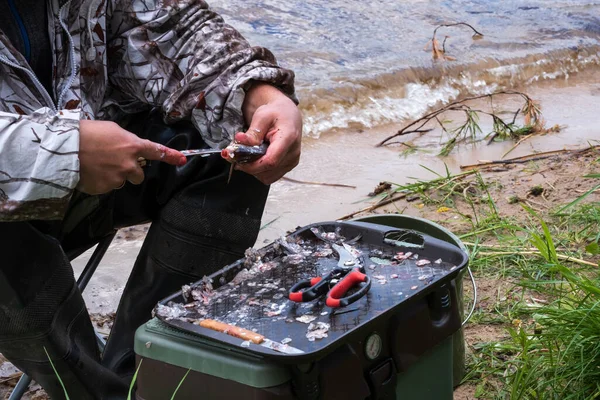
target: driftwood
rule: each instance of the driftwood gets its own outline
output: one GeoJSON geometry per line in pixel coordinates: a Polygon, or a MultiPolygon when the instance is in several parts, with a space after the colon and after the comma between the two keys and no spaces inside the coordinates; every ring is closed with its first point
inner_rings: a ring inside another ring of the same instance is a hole
{"type": "MultiPolygon", "coordinates": [[[[358,214],[366,212],[370,212],[386,205],[391,204],[399,200],[404,199],[408,201],[412,201],[411,198],[406,198],[410,195],[414,195],[414,192],[406,191],[399,191],[390,194],[374,204],[341,217],[336,220],[346,220],[351,218],[358,214]]],[[[455,183],[464,179],[469,176],[471,176],[477,172],[475,171],[468,171],[452,177],[444,177],[433,181],[439,182],[440,185],[432,186],[431,189],[439,190],[452,183],[455,183]]]]}
{"type": "Polygon", "coordinates": [[[461,165],[460,168],[466,170],[485,168],[497,165],[520,164],[546,159],[561,154],[581,155],[600,148],[600,144],[595,146],[592,146],[582,149],[571,150],[567,149],[557,150],[532,154],[527,155],[505,160],[484,161],[477,164],[461,165]]]}
{"type": "Polygon", "coordinates": [[[335,187],[349,188],[356,189],[356,186],[343,184],[320,182],[304,181],[291,178],[287,177],[283,177],[282,180],[294,183],[312,185],[335,187]]]}
{"type": "Polygon", "coordinates": [[[394,195],[375,204],[356,211],[352,213],[348,214],[337,219],[338,220],[346,220],[351,218],[358,214],[365,212],[369,212],[384,206],[392,203],[396,201],[407,197],[408,193],[401,193],[394,196],[394,195]]]}

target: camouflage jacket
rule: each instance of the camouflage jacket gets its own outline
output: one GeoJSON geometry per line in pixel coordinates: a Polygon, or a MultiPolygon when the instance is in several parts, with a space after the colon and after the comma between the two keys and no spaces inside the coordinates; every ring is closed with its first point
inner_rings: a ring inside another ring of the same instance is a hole
{"type": "Polygon", "coordinates": [[[119,115],[141,111],[150,107],[161,107],[166,123],[191,118],[207,143],[214,147],[221,147],[229,143],[234,133],[243,128],[244,123],[241,108],[250,80],[267,81],[293,97],[293,73],[277,66],[274,56],[264,48],[252,47],[202,0],[48,0],[49,4],[50,39],[53,49],[53,97],[44,89],[23,57],[0,30],[0,221],[59,219],[63,217],[71,195],[79,180],[79,119],[115,120],[119,115]]]}

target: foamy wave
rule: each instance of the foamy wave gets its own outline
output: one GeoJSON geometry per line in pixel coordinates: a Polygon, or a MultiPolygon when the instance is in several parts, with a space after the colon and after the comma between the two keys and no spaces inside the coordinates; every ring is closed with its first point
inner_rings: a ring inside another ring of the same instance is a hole
{"type": "Polygon", "coordinates": [[[417,117],[436,104],[448,102],[459,95],[460,91],[450,86],[433,88],[426,84],[416,83],[410,83],[405,86],[406,97],[396,98],[386,96],[378,98],[368,97],[369,102],[356,104],[349,106],[336,105],[330,112],[306,115],[304,121],[305,133],[313,137],[317,137],[324,132],[336,129],[346,129],[351,127],[360,128],[370,128],[388,122],[408,119],[417,117]]]}
{"type": "MultiPolygon", "coordinates": [[[[524,60],[513,60],[505,65],[493,66],[486,61],[487,65],[470,65],[463,68],[433,69],[429,72],[429,77],[421,71],[418,82],[402,82],[401,74],[395,78],[398,82],[397,87],[389,85],[361,83],[359,89],[353,88],[353,95],[349,97],[347,87],[344,94],[337,97],[329,93],[326,101],[321,99],[319,106],[303,104],[305,135],[317,137],[326,132],[335,130],[371,128],[380,125],[400,122],[420,117],[433,107],[447,103],[461,96],[488,94],[498,90],[512,88],[518,85],[527,85],[540,80],[567,79],[572,74],[588,68],[600,66],[600,58],[596,49],[590,52],[566,51],[549,55],[531,56],[524,60]]],[[[316,98],[316,94],[309,94],[309,98],[316,98]]],[[[411,76],[417,76],[412,70],[411,76]]]]}

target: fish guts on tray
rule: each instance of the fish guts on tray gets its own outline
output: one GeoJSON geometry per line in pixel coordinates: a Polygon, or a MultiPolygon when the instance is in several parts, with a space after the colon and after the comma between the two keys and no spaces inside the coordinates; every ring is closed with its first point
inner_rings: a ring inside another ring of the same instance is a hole
{"type": "MultiPolygon", "coordinates": [[[[268,335],[270,324],[300,324],[287,332],[279,328],[275,343],[285,346],[292,342],[316,342],[328,337],[331,329],[339,329],[335,323],[336,316],[354,312],[368,312],[370,301],[359,298],[349,307],[331,308],[326,306],[324,296],[311,297],[307,302],[292,302],[290,289],[304,280],[314,285],[342,264],[361,270],[369,276],[369,286],[373,282],[373,290],[379,293],[385,288],[386,297],[393,297],[399,302],[458,267],[439,258],[432,260],[419,256],[419,250],[399,251],[393,246],[375,246],[362,240],[360,235],[348,238],[344,237],[339,226],[329,231],[319,226],[314,226],[302,235],[292,235],[280,238],[270,245],[260,250],[248,249],[243,260],[212,275],[213,279],[207,277],[193,285],[184,286],[178,301],[170,301],[165,304],[159,304],[155,310],[156,315],[163,320],[177,320],[203,326],[202,321],[220,322],[231,328],[224,328],[219,331],[242,339],[246,337],[236,335],[237,327],[246,328],[251,332],[268,335]],[[342,256],[344,246],[347,259],[342,256]],[[299,338],[299,327],[303,337],[299,338]]],[[[357,285],[350,293],[363,291],[361,298],[370,289],[363,283],[357,285]]],[[[328,282],[328,290],[339,282],[334,280],[328,282]]],[[[240,345],[248,347],[248,341],[244,340],[240,345]]]]}

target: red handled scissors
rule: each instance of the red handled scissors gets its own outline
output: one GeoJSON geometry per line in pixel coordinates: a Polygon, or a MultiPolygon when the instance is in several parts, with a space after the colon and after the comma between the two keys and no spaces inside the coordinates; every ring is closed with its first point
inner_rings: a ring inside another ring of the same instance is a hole
{"type": "Polygon", "coordinates": [[[332,243],[333,248],[340,256],[338,266],[324,276],[305,280],[299,282],[290,289],[289,300],[296,302],[306,302],[311,301],[327,293],[326,300],[326,305],[333,308],[344,307],[356,301],[365,295],[369,291],[371,284],[370,278],[365,274],[364,263],[361,256],[356,255],[357,251],[350,246],[344,243],[343,247],[332,243]],[[347,296],[345,295],[353,288],[359,288],[356,292],[347,296]]]}

